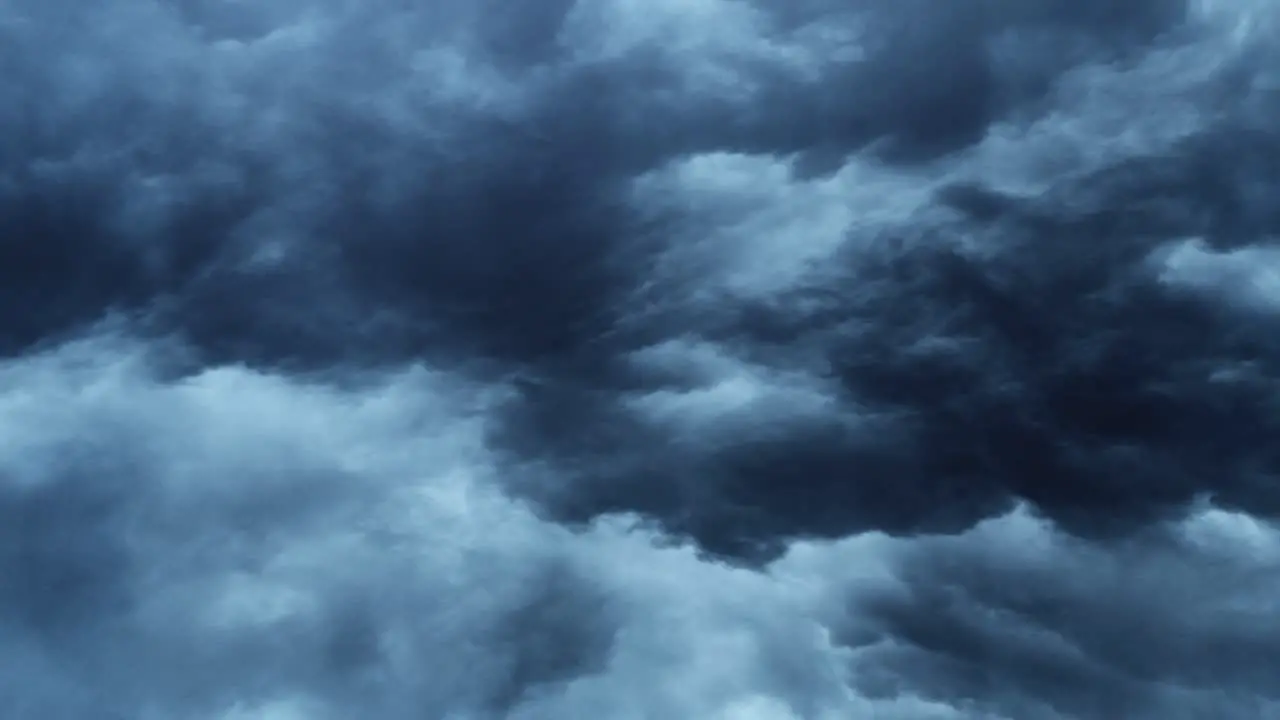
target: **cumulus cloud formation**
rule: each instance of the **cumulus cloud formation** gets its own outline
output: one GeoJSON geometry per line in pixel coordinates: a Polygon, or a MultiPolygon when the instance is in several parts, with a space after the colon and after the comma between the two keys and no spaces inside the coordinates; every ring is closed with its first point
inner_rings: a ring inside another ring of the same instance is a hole
{"type": "Polygon", "coordinates": [[[0,472],[0,716],[19,718],[725,718],[1265,718],[1280,715],[1280,644],[1267,615],[1279,581],[1280,439],[1280,7],[1272,0],[1025,1],[621,0],[442,1],[0,0],[0,472]]]}

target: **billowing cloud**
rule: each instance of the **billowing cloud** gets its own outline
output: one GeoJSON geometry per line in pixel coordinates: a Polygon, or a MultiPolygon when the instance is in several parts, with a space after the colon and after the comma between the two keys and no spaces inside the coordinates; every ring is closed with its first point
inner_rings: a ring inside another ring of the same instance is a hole
{"type": "Polygon", "coordinates": [[[858,649],[854,684],[872,697],[915,694],[942,699],[962,697],[977,716],[1032,718],[1087,717],[1265,717],[1275,712],[1279,701],[1271,682],[1280,654],[1264,620],[1276,580],[1275,530],[1242,516],[1213,510],[1202,512],[1168,532],[1102,547],[1065,537],[1018,513],[963,536],[920,542],[899,556],[898,581],[857,596],[846,628],[836,634],[858,649]]]}
{"type": "Polygon", "coordinates": [[[1273,522],[1280,511],[1280,150],[1276,4],[1271,0],[844,2],[537,0],[521,3],[178,0],[0,2],[0,406],[0,640],[0,710],[15,717],[227,718],[426,717],[922,718],[1269,717],[1280,644],[1259,626],[1273,575],[1273,522]]]}

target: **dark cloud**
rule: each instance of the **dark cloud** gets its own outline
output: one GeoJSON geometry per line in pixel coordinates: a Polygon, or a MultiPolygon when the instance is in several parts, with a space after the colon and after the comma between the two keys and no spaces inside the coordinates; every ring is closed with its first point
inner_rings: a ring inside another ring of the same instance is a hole
{"type": "Polygon", "coordinates": [[[546,0],[526,3],[132,0],[100,6],[18,0],[0,16],[0,256],[0,625],[18,649],[0,660],[0,711],[14,716],[271,718],[382,717],[615,717],[625,705],[644,717],[1267,717],[1275,640],[1249,628],[1258,577],[1273,574],[1239,537],[1211,553],[1195,533],[1227,516],[1269,538],[1280,473],[1280,284],[1274,9],[1266,2],[829,2],[546,0]]]}
{"type": "MultiPolygon", "coordinates": [[[[615,408],[571,378],[565,391],[530,390],[525,401],[574,408],[563,419],[594,410],[595,426],[555,424],[526,409],[512,417],[537,434],[533,443],[586,463],[582,490],[571,502],[594,498],[599,510],[628,507],[656,512],[716,550],[739,555],[792,535],[838,536],[856,530],[950,532],[1024,499],[1076,533],[1104,536],[1174,516],[1205,494],[1226,506],[1270,514],[1276,505],[1269,484],[1280,463],[1267,438],[1276,435],[1274,380],[1280,359],[1272,313],[1231,304],[1201,281],[1178,282],[1159,266],[1184,237],[1198,237],[1221,252],[1250,246],[1280,230],[1257,200],[1277,178],[1260,157],[1274,155],[1274,137],[1212,125],[1152,156],[1121,157],[1027,198],[976,184],[944,184],[918,214],[937,213],[938,219],[849,232],[846,252],[797,288],[758,299],[737,297],[696,308],[672,325],[719,343],[745,362],[737,372],[761,375],[807,372],[827,403],[817,416],[791,417],[757,402],[733,441],[690,439],[685,425],[659,425],[619,410],[658,396],[680,396],[728,382],[729,375],[659,379],[660,385],[615,387],[615,408]]],[[[700,422],[705,438],[720,431],[700,422]]],[[[1208,267],[1213,254],[1196,257],[1208,267]]]]}
{"type": "Polygon", "coordinates": [[[53,636],[91,622],[123,601],[121,579],[128,573],[128,556],[119,545],[119,527],[112,527],[120,500],[111,497],[111,489],[78,485],[66,480],[53,480],[46,486],[31,488],[6,488],[3,505],[4,529],[3,556],[3,603],[10,632],[23,628],[53,636]]]}
{"type": "Polygon", "coordinates": [[[1055,536],[1024,522],[1013,522],[957,541],[928,542],[907,552],[899,586],[860,597],[850,640],[868,653],[854,683],[874,694],[919,693],[944,698],[967,697],[985,711],[1012,717],[1198,717],[1222,712],[1234,717],[1264,717],[1277,700],[1269,680],[1280,657],[1275,639],[1257,624],[1275,577],[1272,552],[1255,547],[1249,558],[1228,559],[1232,545],[1249,539],[1250,521],[1212,512],[1181,528],[1177,537],[1147,538],[1104,549],[1055,536]],[[1029,542],[1039,551],[1033,555],[1016,544],[1029,542]]]}

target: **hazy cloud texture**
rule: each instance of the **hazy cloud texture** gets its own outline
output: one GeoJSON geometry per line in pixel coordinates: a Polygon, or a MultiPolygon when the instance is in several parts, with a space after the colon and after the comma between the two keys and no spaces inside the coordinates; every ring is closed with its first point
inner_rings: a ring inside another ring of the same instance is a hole
{"type": "Polygon", "coordinates": [[[1280,635],[1272,628],[1280,565],[1280,7],[1274,0],[844,0],[437,0],[278,0],[0,0],[0,607],[0,717],[54,720],[566,719],[911,720],[1280,718],[1280,635]]]}

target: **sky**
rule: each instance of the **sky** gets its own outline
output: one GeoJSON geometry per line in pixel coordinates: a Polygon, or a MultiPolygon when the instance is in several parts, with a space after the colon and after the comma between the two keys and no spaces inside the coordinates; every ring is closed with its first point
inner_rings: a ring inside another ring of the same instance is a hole
{"type": "Polygon", "coordinates": [[[352,0],[0,0],[0,716],[10,720],[1222,720],[1280,717],[1280,203],[1280,5],[1274,0],[352,0]]]}

